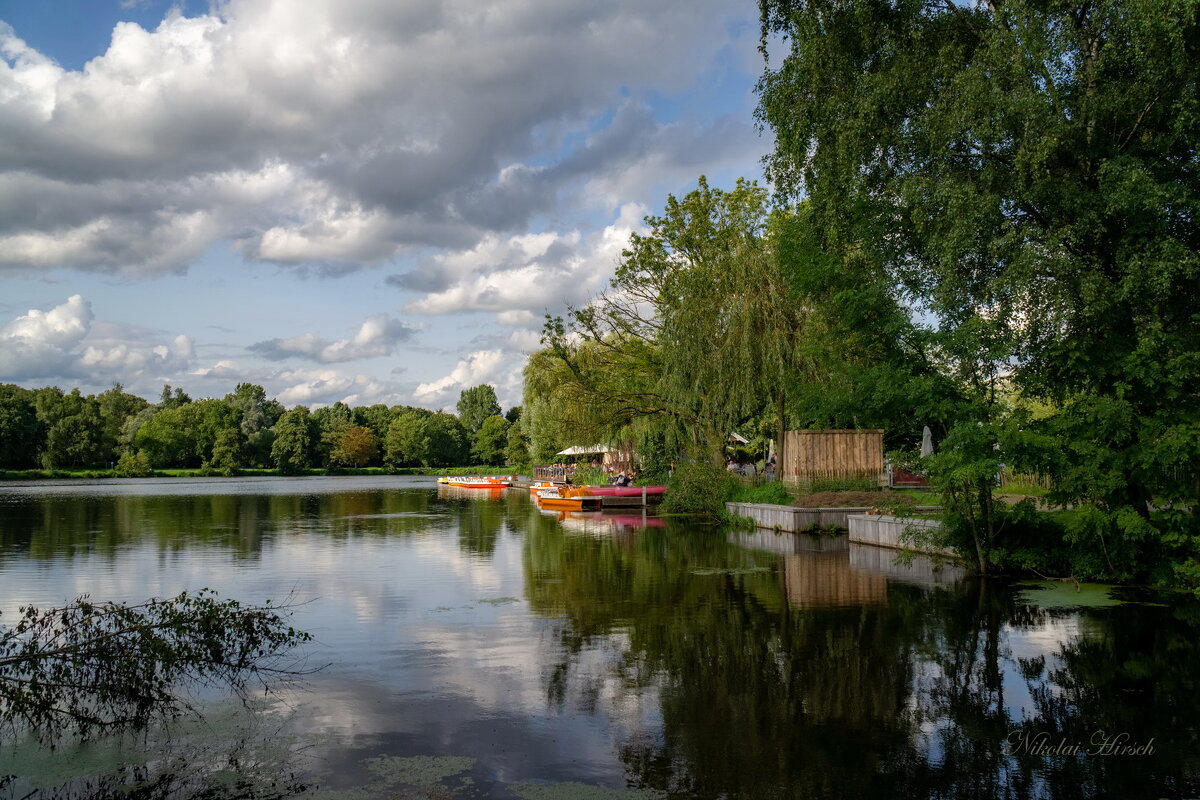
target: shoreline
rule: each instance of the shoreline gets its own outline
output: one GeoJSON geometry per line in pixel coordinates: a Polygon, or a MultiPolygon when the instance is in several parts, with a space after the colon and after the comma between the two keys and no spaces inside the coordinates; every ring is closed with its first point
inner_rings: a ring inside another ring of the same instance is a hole
{"type": "Polygon", "coordinates": [[[316,468],[286,472],[276,469],[264,469],[250,468],[227,472],[197,468],[171,468],[155,471],[146,475],[121,475],[110,469],[18,470],[0,470],[0,481],[89,480],[179,478],[204,478],[225,479],[237,477],[314,477],[413,476],[445,476],[481,474],[490,475],[513,475],[522,471],[513,467],[473,466],[467,467],[424,468],[396,468],[392,469],[380,467],[320,469],[316,468]]]}

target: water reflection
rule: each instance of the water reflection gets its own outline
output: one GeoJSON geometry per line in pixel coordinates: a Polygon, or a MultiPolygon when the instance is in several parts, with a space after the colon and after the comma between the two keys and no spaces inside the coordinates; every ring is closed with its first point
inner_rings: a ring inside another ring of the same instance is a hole
{"type": "Polygon", "coordinates": [[[1036,607],[1020,601],[1011,587],[968,578],[961,568],[921,559],[901,566],[890,552],[829,538],[737,532],[637,514],[541,514],[525,492],[475,492],[412,482],[349,482],[332,480],[203,492],[203,486],[140,494],[124,489],[0,492],[0,607],[6,614],[21,602],[62,599],[83,590],[120,600],[205,585],[252,602],[293,593],[312,602],[298,611],[298,623],[319,637],[317,657],[332,662],[295,706],[294,732],[308,743],[307,777],[330,788],[357,789],[371,781],[365,758],[416,756],[471,758],[471,790],[442,782],[439,796],[508,797],[520,782],[561,781],[655,789],[673,797],[1174,797],[1200,793],[1197,741],[1200,606],[1188,598],[1104,608],[1036,607]],[[1052,742],[1089,743],[1099,730],[1154,744],[1154,754],[1131,756],[1013,752],[1012,744],[1045,734],[1052,742]]]}

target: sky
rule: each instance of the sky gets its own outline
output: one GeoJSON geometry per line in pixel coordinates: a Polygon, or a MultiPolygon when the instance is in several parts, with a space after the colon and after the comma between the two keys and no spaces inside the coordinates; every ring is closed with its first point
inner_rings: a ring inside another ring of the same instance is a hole
{"type": "Polygon", "coordinates": [[[772,141],[754,128],[754,84],[761,71],[756,4],[748,0],[304,0],[40,0],[0,0],[0,382],[102,391],[116,383],[153,400],[167,382],[197,397],[222,397],[242,381],[260,384],[287,406],[386,403],[452,409],[462,389],[489,382],[506,408],[521,401],[521,367],[538,344],[543,317],[586,302],[604,288],[630,235],[673,194],[687,193],[702,174],[720,188],[743,176],[762,180],[761,160],[772,141]]]}

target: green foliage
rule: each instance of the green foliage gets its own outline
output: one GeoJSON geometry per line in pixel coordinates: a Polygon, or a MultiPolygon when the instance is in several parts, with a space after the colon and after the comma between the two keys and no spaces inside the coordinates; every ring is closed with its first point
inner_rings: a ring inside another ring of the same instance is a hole
{"type": "Polygon", "coordinates": [[[667,484],[670,478],[673,464],[675,460],[675,452],[668,442],[668,432],[659,425],[650,424],[634,427],[634,449],[637,455],[639,470],[635,480],[636,485],[656,486],[667,484]]]}
{"type": "Polygon", "coordinates": [[[1200,18],[1191,2],[1179,8],[1144,2],[957,4],[895,3],[884,7],[869,0],[762,0],[763,37],[784,36],[787,51],[763,73],[758,117],[776,136],[767,174],[787,197],[805,197],[792,240],[816,242],[817,259],[791,258],[802,293],[815,292],[814,310],[840,309],[860,334],[851,352],[881,356],[869,369],[830,384],[828,396],[852,398],[873,384],[881,390],[880,410],[913,402],[912,425],[927,420],[942,444],[931,464],[962,544],[983,569],[1043,550],[1025,548],[1020,522],[992,502],[998,446],[1008,464],[1053,478],[1049,501],[1087,508],[1067,526],[1068,568],[1115,578],[1155,578],[1197,552],[1195,516],[1184,511],[1200,504],[1200,404],[1194,382],[1200,368],[1200,321],[1193,301],[1200,278],[1200,166],[1194,120],[1200,117],[1200,18]],[[929,326],[909,329],[893,312],[902,299],[923,312],[929,326]],[[872,339],[865,323],[875,305],[884,339],[872,339]],[[838,269],[854,284],[840,288],[838,269]]]}
{"type": "Polygon", "coordinates": [[[461,464],[468,459],[470,451],[469,434],[457,416],[444,413],[436,413],[429,416],[424,423],[425,434],[428,438],[428,450],[421,460],[425,467],[438,466],[443,467],[461,464]]]}
{"type": "Polygon", "coordinates": [[[213,445],[210,459],[207,463],[214,469],[225,475],[235,475],[241,466],[242,443],[239,430],[235,428],[226,428],[218,433],[213,445]]]}
{"type": "Polygon", "coordinates": [[[793,502],[794,498],[786,486],[781,481],[771,481],[753,485],[744,485],[739,482],[735,484],[733,490],[727,499],[732,502],[757,503],[766,504],[789,505],[793,502]]]}
{"type": "Polygon", "coordinates": [[[104,445],[104,424],[95,397],[82,395],[77,388],[66,395],[53,386],[35,391],[34,401],[38,419],[45,432],[45,438],[40,457],[43,468],[96,465],[104,463],[107,452],[104,445]]]}
{"type": "Polygon", "coordinates": [[[718,455],[729,429],[774,407],[798,365],[796,341],[802,333],[803,307],[790,296],[767,235],[767,194],[764,188],[740,179],[732,191],[711,188],[702,176],[696,189],[680,199],[669,197],[663,215],[647,217],[648,234],[632,234],[607,291],[588,305],[572,309],[567,319],[549,318],[543,332],[544,349],[531,357],[525,371],[526,414],[533,415],[528,430],[538,460],[542,427],[549,428],[556,443],[637,442],[651,427],[674,452],[695,448],[718,455]]]}
{"type": "Polygon", "coordinates": [[[177,408],[191,402],[191,398],[181,387],[175,388],[173,394],[171,384],[164,384],[160,397],[160,401],[158,405],[158,409],[166,409],[177,408]]]}
{"type": "Polygon", "coordinates": [[[428,459],[431,445],[426,426],[426,419],[430,416],[430,412],[414,409],[402,413],[394,418],[389,426],[385,440],[385,462],[392,467],[420,465],[428,459]]]}
{"type": "Polygon", "coordinates": [[[581,465],[576,470],[571,480],[577,484],[583,485],[604,486],[610,483],[611,478],[600,468],[589,465],[581,465]]]}
{"type": "Polygon", "coordinates": [[[125,452],[118,460],[113,471],[114,475],[118,477],[146,477],[153,473],[147,456],[140,452],[125,452]]]}
{"type": "Polygon", "coordinates": [[[480,463],[500,463],[505,461],[510,423],[503,416],[493,415],[484,420],[475,433],[471,449],[471,457],[480,463]]]}
{"type": "Polygon", "coordinates": [[[500,415],[502,411],[497,399],[494,387],[487,384],[482,384],[461,391],[456,407],[460,421],[469,434],[475,435],[486,420],[490,417],[500,415]]]}
{"type": "Polygon", "coordinates": [[[127,421],[149,407],[149,403],[144,398],[124,392],[121,383],[115,383],[112,388],[96,396],[96,401],[102,422],[103,432],[102,440],[103,458],[107,462],[115,459],[120,452],[121,438],[124,427],[127,421]]]}
{"type": "Polygon", "coordinates": [[[37,462],[37,456],[45,430],[38,418],[34,392],[11,384],[0,384],[0,465],[7,468],[24,469],[33,467],[37,462]]]}
{"type": "Polygon", "coordinates": [[[85,596],[64,607],[42,610],[29,606],[21,607],[19,618],[0,631],[0,728],[29,727],[43,741],[53,742],[65,733],[85,738],[103,732],[145,727],[151,720],[178,716],[188,707],[183,680],[193,685],[223,685],[244,696],[249,678],[285,678],[299,674],[283,661],[287,651],[312,637],[287,625],[286,608],[245,606],[235,600],[220,600],[208,589],[167,599],[153,599],[138,605],[92,601],[85,596]]]}
{"type": "Polygon", "coordinates": [[[285,411],[283,407],[278,401],[268,399],[264,387],[248,383],[239,383],[233,393],[225,395],[224,401],[240,416],[239,428],[243,448],[239,463],[262,467],[272,463],[271,450],[274,439],[273,427],[285,411]]]}
{"type": "Polygon", "coordinates": [[[158,409],[152,412],[148,419],[139,427],[131,443],[138,451],[145,454],[153,466],[157,468],[171,465],[190,466],[195,465],[195,441],[185,426],[184,414],[179,406],[158,409]]]}
{"type": "Polygon", "coordinates": [[[382,403],[365,407],[356,407],[352,408],[355,425],[362,427],[369,428],[379,442],[383,442],[386,437],[387,430],[394,416],[391,409],[382,403]]]}
{"type": "Polygon", "coordinates": [[[724,504],[737,485],[737,480],[721,467],[709,461],[691,461],[679,465],[671,478],[661,509],[665,513],[680,513],[699,514],[715,518],[723,517],[725,513],[724,504]]]}
{"type": "Polygon", "coordinates": [[[925,459],[930,475],[942,495],[942,504],[953,527],[961,528],[967,538],[965,542],[960,542],[961,552],[971,557],[981,572],[988,573],[994,564],[993,551],[1003,547],[1000,537],[1004,529],[1001,518],[1002,507],[992,497],[1000,470],[1000,452],[995,448],[996,434],[988,425],[968,423],[954,426],[936,454],[925,459]]]}
{"type": "Polygon", "coordinates": [[[312,412],[311,416],[317,435],[313,443],[312,464],[327,467],[337,464],[333,459],[333,454],[343,434],[355,425],[353,411],[346,404],[339,401],[330,406],[320,408],[312,412]]]}
{"type": "Polygon", "coordinates": [[[379,453],[379,443],[373,431],[369,428],[356,426],[345,429],[338,437],[331,451],[330,458],[331,464],[355,467],[362,467],[378,459],[379,453]]]}
{"type": "Polygon", "coordinates": [[[560,413],[569,406],[569,399],[561,397],[556,392],[553,400],[547,398],[550,381],[542,379],[543,364],[548,369],[550,358],[536,352],[531,357],[524,370],[525,380],[525,404],[520,423],[531,462],[535,464],[548,464],[556,461],[556,453],[566,447],[567,438],[571,433],[569,420],[560,413]]]}
{"type": "Polygon", "coordinates": [[[281,416],[275,427],[275,436],[271,453],[276,466],[282,474],[296,474],[311,466],[313,446],[317,436],[317,431],[308,409],[303,406],[298,406],[281,416]]]}
{"type": "Polygon", "coordinates": [[[506,463],[518,467],[527,468],[532,465],[529,440],[524,431],[525,425],[523,419],[518,419],[509,426],[506,436],[505,451],[505,457],[506,463]]]}
{"type": "Polygon", "coordinates": [[[880,486],[874,478],[859,478],[845,477],[843,478],[813,478],[808,484],[807,489],[808,493],[833,492],[871,492],[880,491],[880,486]]]}
{"type": "Polygon", "coordinates": [[[1003,494],[1036,497],[1043,497],[1048,494],[1049,490],[1042,486],[1032,483],[1020,480],[1014,480],[1006,483],[998,489],[999,493],[1003,494]]]}

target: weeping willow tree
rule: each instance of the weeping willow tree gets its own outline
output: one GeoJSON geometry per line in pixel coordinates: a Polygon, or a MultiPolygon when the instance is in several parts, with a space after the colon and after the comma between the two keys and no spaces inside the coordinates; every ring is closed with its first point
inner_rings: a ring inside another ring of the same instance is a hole
{"type": "Polygon", "coordinates": [[[712,188],[701,176],[698,187],[680,199],[669,197],[663,215],[646,217],[647,233],[633,233],[607,290],[584,307],[571,309],[566,319],[548,319],[543,338],[544,349],[532,357],[526,369],[526,399],[543,398],[565,436],[594,441],[639,441],[651,437],[701,458],[720,460],[728,431],[770,410],[782,417],[784,390],[800,371],[797,342],[803,331],[804,310],[792,297],[772,255],[767,190],[741,179],[730,192],[712,188]]]}

